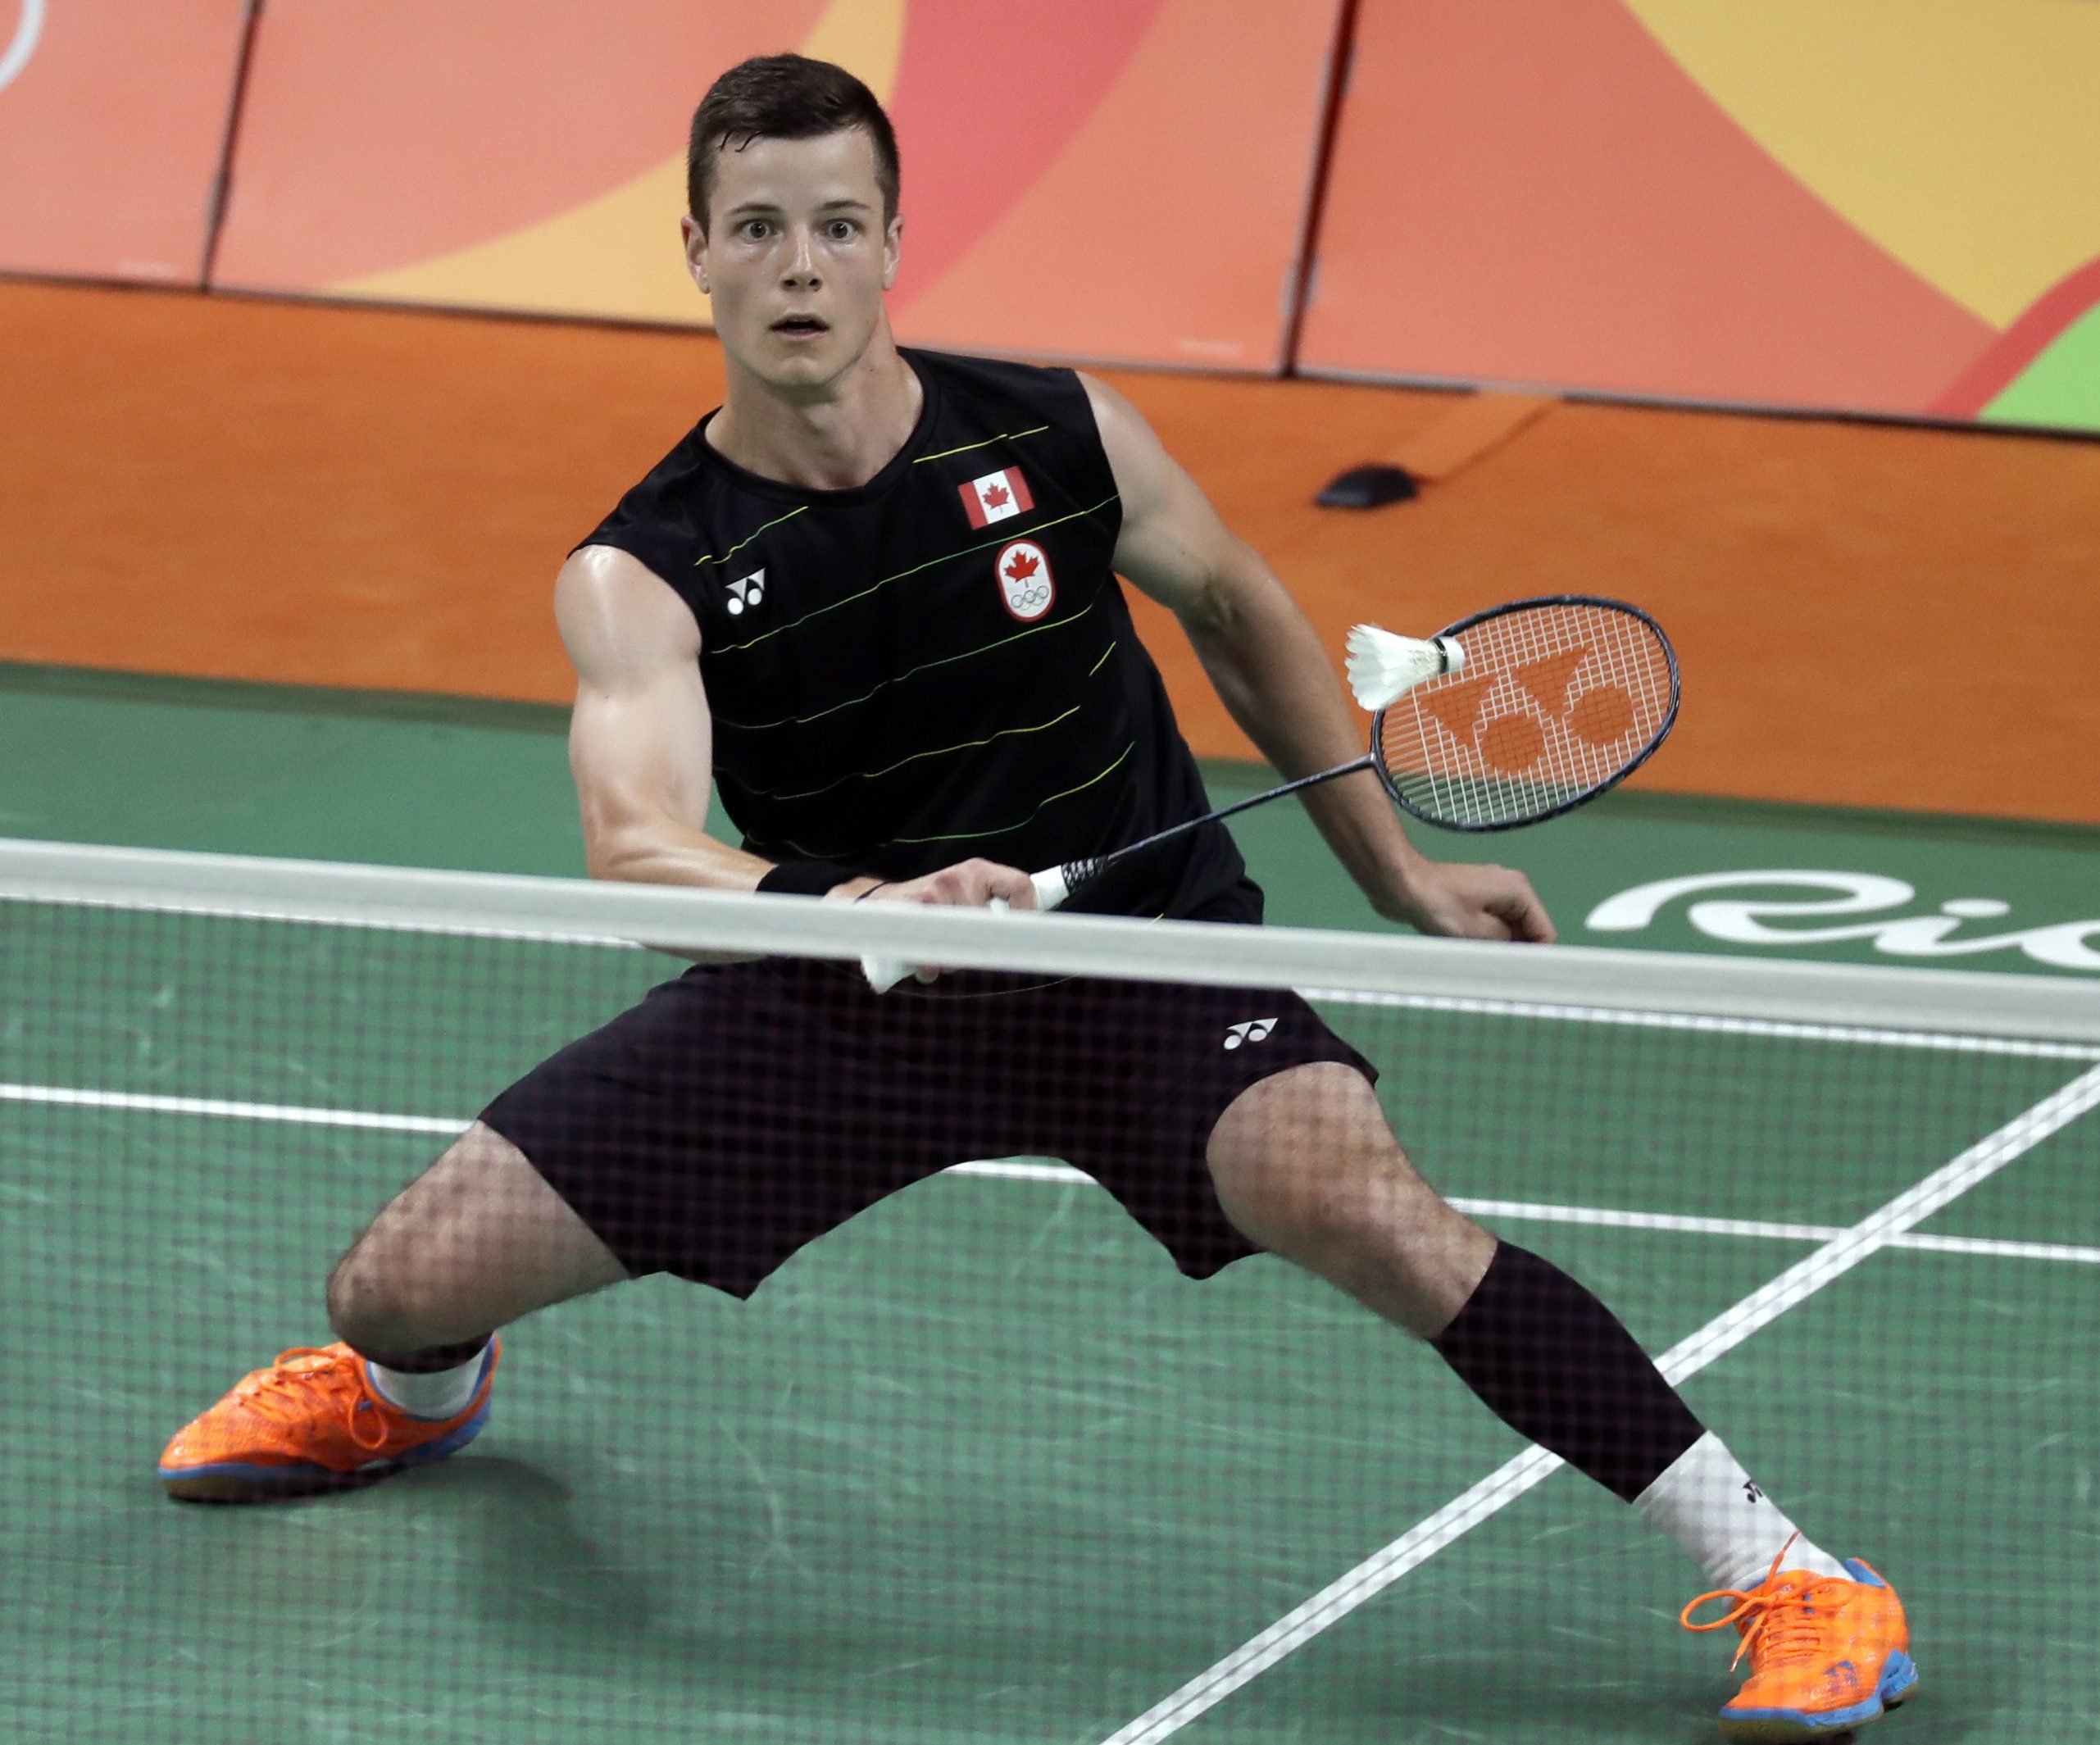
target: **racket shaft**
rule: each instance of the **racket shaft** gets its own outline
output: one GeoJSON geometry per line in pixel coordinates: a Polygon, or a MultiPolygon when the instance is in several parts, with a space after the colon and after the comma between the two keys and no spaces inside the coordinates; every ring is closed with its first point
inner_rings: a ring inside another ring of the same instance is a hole
{"type": "MultiPolygon", "coordinates": [[[[1361,759],[1293,780],[1191,820],[1185,820],[1097,859],[1071,862],[1031,874],[1038,911],[1048,911],[1062,906],[1074,890],[1112,866],[1234,814],[1357,771],[1376,768],[1375,757],[1367,755],[1361,759]]],[[[895,960],[867,953],[861,964],[872,992],[887,993],[916,972],[914,967],[895,960]]],[[[994,898],[989,907],[1002,910],[1007,907],[1002,901],[994,898]]]]}
{"type": "Polygon", "coordinates": [[[1116,865],[1198,829],[1252,808],[1348,775],[1376,768],[1375,754],[1293,780],[1197,817],[1183,821],[1098,858],[1067,863],[1031,875],[1037,888],[1039,909],[1052,909],[1066,902],[1071,892],[1116,865]],[[1056,892],[1054,901],[1042,900],[1048,891],[1056,892]]]}

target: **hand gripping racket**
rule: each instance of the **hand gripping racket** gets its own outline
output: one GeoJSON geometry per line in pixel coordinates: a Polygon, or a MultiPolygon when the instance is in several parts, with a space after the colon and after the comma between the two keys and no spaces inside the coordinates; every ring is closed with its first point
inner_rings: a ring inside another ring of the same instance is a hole
{"type": "MultiPolygon", "coordinates": [[[[1050,911],[1110,867],[1235,813],[1359,770],[1375,770],[1394,802],[1409,815],[1437,827],[1475,834],[1515,828],[1564,814],[1616,785],[1650,757],[1675,725],[1681,693],[1675,654],[1657,623],[1640,608],[1598,597],[1563,595],[1523,599],[1466,617],[1428,640],[1403,638],[1366,625],[1348,635],[1348,677],[1358,704],[1374,713],[1366,757],[1280,785],[1101,856],[1076,860],[1032,875],[1037,908],[1050,911]]],[[[862,963],[874,991],[885,992],[911,971],[896,962],[868,957],[862,963]]]]}

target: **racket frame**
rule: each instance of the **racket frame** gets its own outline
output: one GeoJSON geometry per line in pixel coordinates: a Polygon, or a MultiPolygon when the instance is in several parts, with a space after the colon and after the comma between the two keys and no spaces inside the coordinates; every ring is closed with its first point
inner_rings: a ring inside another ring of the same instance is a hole
{"type": "Polygon", "coordinates": [[[1642,608],[1625,602],[1602,597],[1573,593],[1537,596],[1507,602],[1469,615],[1435,634],[1456,638],[1470,628],[1523,611],[1560,605],[1592,607],[1638,619],[1649,629],[1662,652],[1669,674],[1670,698],[1664,716],[1640,752],[1607,779],[1580,792],[1550,809],[1505,820],[1461,822],[1429,815],[1409,802],[1391,776],[1382,754],[1384,715],[1412,693],[1405,692],[1374,714],[1371,733],[1372,754],[1365,762],[1375,769],[1391,801],[1406,814],[1434,828],[1464,834],[1482,834],[1525,827],[1563,816],[1616,787],[1648,761],[1671,732],[1681,703],[1681,675],[1675,648],[1655,618],[1642,608]]]}

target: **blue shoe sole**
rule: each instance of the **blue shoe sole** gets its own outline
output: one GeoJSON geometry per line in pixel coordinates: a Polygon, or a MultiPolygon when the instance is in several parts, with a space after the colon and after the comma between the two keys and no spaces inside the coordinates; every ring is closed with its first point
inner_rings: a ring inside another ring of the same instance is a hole
{"type": "Polygon", "coordinates": [[[1824,1738],[1868,1725],[1907,1700],[1913,1693],[1920,1678],[1917,1670],[1908,1654],[1900,1651],[1889,1655],[1873,1696],[1845,1709],[1811,1715],[1806,1711],[1776,1709],[1722,1709],[1720,1718],[1722,1732],[1731,1739],[1757,1742],[1785,1742],[1824,1738]]]}
{"type": "Polygon", "coordinates": [[[493,1393],[477,1411],[441,1436],[395,1459],[372,1462],[348,1473],[308,1464],[265,1466],[230,1462],[186,1468],[159,1467],[157,1475],[178,1500],[207,1502],[237,1502],[278,1499],[362,1487],[408,1469],[444,1459],[470,1443],[487,1424],[493,1405],[493,1393]]]}

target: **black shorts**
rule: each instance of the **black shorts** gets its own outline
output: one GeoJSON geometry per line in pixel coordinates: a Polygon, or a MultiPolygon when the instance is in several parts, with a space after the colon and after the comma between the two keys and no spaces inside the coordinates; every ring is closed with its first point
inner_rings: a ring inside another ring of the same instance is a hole
{"type": "Polygon", "coordinates": [[[848,966],[786,959],[692,968],[598,1031],[562,1049],[494,1100],[480,1119],[518,1147],[634,1275],[666,1270],[744,1297],[798,1249],[889,1193],[959,1161],[1019,1156],[1060,1158],[1098,1179],[1196,1278],[1257,1251],[1223,1216],[1205,1161],[1209,1133],[1229,1103],[1257,1080],[1307,1061],[1339,1061],[1375,1079],[1375,1070],[1293,993],[1075,978],[1045,984],[967,971],[877,997],[848,966]]]}

